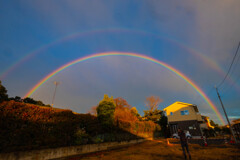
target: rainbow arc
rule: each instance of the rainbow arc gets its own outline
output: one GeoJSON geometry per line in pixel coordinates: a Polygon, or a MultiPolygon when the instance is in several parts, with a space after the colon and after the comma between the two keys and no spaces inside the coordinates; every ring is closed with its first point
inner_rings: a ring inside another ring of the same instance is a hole
{"type": "Polygon", "coordinates": [[[91,59],[99,57],[112,56],[123,56],[134,57],[150,61],[163,67],[167,69],[172,72],[185,81],[200,95],[211,108],[215,113],[219,119],[222,124],[225,124],[224,120],[220,113],[214,104],[207,95],[203,92],[201,88],[189,78],[178,70],[168,64],[153,58],[145,55],[135,53],[119,52],[103,52],[105,53],[100,53],[94,54],[87,56],[79,58],[64,65],[55,70],[39,81],[24,97],[29,97],[42,85],[51,78],[57,74],[65,69],[70,67],[78,63],[91,59]]]}

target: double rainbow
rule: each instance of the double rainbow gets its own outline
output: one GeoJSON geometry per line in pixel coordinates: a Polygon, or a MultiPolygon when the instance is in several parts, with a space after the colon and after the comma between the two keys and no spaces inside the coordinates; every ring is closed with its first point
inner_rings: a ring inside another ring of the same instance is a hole
{"type": "Polygon", "coordinates": [[[94,54],[77,59],[66,64],[60,67],[49,74],[37,83],[25,96],[25,97],[29,97],[42,85],[51,78],[60,72],[69,67],[80,62],[99,57],[110,56],[123,56],[136,57],[138,58],[147,60],[160,65],[165,68],[174,73],[188,83],[192,88],[196,90],[199,94],[211,108],[215,113],[219,119],[222,124],[225,124],[224,120],[220,113],[216,107],[213,103],[201,89],[200,87],[195,84],[192,80],[182,73],[173,67],[163,62],[147,56],[145,55],[133,53],[119,52],[103,52],[105,53],[100,53],[94,54]]]}

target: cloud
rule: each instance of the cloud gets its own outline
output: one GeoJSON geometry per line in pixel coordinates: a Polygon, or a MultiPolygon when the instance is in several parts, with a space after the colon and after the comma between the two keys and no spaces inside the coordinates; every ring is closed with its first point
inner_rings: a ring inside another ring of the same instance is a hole
{"type": "Polygon", "coordinates": [[[240,117],[240,116],[229,116],[228,118],[232,120],[237,119],[239,119],[240,117]]]}
{"type": "Polygon", "coordinates": [[[213,59],[223,68],[227,70],[236,49],[237,45],[240,40],[239,30],[240,26],[239,15],[240,15],[239,4],[240,6],[240,1],[236,0],[228,0],[230,1],[223,0],[201,1],[196,1],[186,0],[175,2],[177,1],[170,1],[164,2],[155,0],[146,2],[149,10],[152,14],[154,16],[154,20],[157,21],[156,25],[160,30],[164,30],[166,34],[170,35],[191,47],[194,48],[213,59]]]}

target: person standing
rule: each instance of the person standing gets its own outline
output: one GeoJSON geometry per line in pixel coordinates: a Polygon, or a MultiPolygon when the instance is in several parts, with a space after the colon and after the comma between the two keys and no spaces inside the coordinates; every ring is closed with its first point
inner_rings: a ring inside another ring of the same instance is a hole
{"type": "Polygon", "coordinates": [[[179,128],[178,131],[178,135],[180,138],[180,140],[183,152],[185,159],[187,159],[186,153],[185,150],[185,148],[187,152],[190,160],[191,160],[191,156],[189,151],[187,138],[185,133],[179,128]]]}

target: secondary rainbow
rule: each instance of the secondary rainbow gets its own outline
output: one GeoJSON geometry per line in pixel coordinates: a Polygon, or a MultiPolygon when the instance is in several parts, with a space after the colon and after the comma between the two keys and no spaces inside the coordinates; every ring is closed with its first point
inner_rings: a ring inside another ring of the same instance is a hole
{"type": "MultiPolygon", "coordinates": [[[[150,32],[148,32],[141,30],[133,30],[125,28],[106,28],[108,29],[104,29],[88,30],[86,31],[73,33],[68,35],[61,38],[59,38],[36,49],[27,53],[18,61],[10,66],[0,73],[0,79],[2,80],[6,78],[8,74],[9,74],[15,70],[21,65],[25,63],[29,60],[33,58],[35,56],[56,45],[78,38],[91,35],[102,33],[112,33],[110,32],[117,33],[122,33],[120,32],[127,33],[133,33],[145,35],[153,37],[159,39],[165,40],[185,50],[189,53],[197,57],[203,61],[205,63],[218,72],[221,76],[225,76],[226,74],[224,70],[212,59],[199,52],[194,49],[189,47],[182,43],[176,40],[170,39],[166,37],[162,37],[150,32]]],[[[232,80],[231,78],[227,80],[232,84],[236,81],[232,80]]],[[[240,89],[239,85],[236,85],[236,90],[237,88],[240,93],[240,89]]]]}
{"type": "Polygon", "coordinates": [[[201,89],[200,87],[195,84],[192,80],[182,73],[173,67],[161,61],[155,59],[151,57],[149,57],[145,55],[135,53],[121,52],[103,52],[105,53],[100,53],[94,54],[77,59],[66,64],[60,67],[49,74],[37,83],[24,97],[29,97],[43,84],[51,78],[63,70],[75,64],[91,59],[99,57],[110,56],[123,56],[136,57],[138,58],[147,60],[160,65],[165,68],[174,73],[188,83],[192,88],[196,90],[199,94],[211,108],[215,113],[223,125],[224,124],[225,124],[224,120],[220,113],[216,107],[213,103],[206,95],[201,89]]]}
{"type": "MultiPolygon", "coordinates": [[[[104,29],[88,30],[82,32],[78,32],[70,34],[61,38],[59,38],[36,49],[36,50],[31,51],[28,53],[18,61],[10,66],[0,73],[0,79],[2,80],[6,78],[11,72],[15,71],[18,67],[26,62],[35,56],[52,47],[71,40],[82,37],[101,33],[112,33],[110,32],[117,33],[122,33],[120,32],[127,33],[134,33],[139,34],[146,35],[159,39],[165,40],[185,50],[189,53],[197,57],[203,61],[205,63],[218,72],[222,77],[226,75],[225,71],[212,59],[199,52],[194,49],[189,47],[182,43],[176,40],[170,39],[166,37],[162,37],[150,32],[148,32],[141,30],[135,30],[124,28],[108,28],[104,29]]],[[[235,88],[239,93],[240,91],[240,87],[236,81],[237,80],[235,80],[231,78],[226,79],[228,80],[230,84],[234,84],[235,82],[235,88]]]]}

